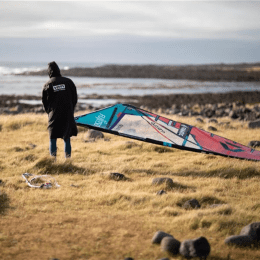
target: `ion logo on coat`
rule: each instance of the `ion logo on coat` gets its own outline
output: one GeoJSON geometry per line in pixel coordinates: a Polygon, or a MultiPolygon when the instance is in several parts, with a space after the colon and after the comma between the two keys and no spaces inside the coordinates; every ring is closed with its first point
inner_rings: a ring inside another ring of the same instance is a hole
{"type": "Polygon", "coordinates": [[[63,84],[54,86],[53,87],[54,92],[65,90],[65,84],[63,84]]]}

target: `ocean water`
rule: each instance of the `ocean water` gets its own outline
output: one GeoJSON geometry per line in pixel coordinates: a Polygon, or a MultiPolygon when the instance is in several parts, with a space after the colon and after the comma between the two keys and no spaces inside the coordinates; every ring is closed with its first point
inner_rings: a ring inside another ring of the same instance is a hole
{"type": "MultiPolygon", "coordinates": [[[[210,82],[190,80],[178,80],[156,79],[143,79],[121,78],[106,78],[84,77],[70,77],[74,82],[77,87],[78,93],[80,98],[94,94],[106,96],[113,95],[120,95],[124,96],[131,95],[169,94],[194,93],[216,93],[236,91],[253,91],[260,90],[260,82],[210,82]]],[[[32,63],[20,62],[0,62],[0,95],[7,94],[24,95],[22,94],[36,95],[40,96],[43,86],[48,79],[48,76],[23,76],[15,75],[22,72],[42,70],[47,68],[47,63],[39,62],[32,63]]],[[[65,70],[74,67],[95,67],[105,64],[97,63],[59,63],[60,68],[65,70]]]]}

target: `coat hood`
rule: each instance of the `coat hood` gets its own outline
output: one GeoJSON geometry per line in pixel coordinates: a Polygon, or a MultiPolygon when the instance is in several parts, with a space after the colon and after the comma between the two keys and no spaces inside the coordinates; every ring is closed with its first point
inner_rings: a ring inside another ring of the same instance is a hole
{"type": "Polygon", "coordinates": [[[58,66],[54,60],[52,63],[51,61],[48,65],[48,74],[50,78],[55,77],[59,77],[61,76],[59,67],[58,66]]]}

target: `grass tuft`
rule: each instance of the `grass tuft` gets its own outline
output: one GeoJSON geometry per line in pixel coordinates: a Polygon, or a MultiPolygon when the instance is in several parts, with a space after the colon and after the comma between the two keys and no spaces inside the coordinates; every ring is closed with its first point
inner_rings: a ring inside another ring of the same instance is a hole
{"type": "Polygon", "coordinates": [[[52,158],[48,158],[46,157],[41,159],[35,164],[31,170],[32,172],[36,172],[39,174],[51,174],[49,175],[58,174],[81,174],[86,175],[95,173],[94,172],[94,170],[90,169],[86,169],[82,167],[79,167],[75,165],[74,166],[72,162],[61,163],[55,162],[56,161],[52,158]]]}
{"type": "Polygon", "coordinates": [[[260,213],[260,203],[258,203],[254,205],[250,208],[254,211],[259,211],[260,213]]]}
{"type": "Polygon", "coordinates": [[[7,121],[4,125],[4,130],[7,131],[15,131],[20,129],[26,126],[34,124],[32,120],[25,120],[21,118],[16,119],[18,120],[11,120],[7,121]]]}
{"type": "Polygon", "coordinates": [[[211,205],[217,204],[221,204],[226,203],[221,200],[215,197],[211,196],[204,196],[198,200],[202,207],[207,207],[211,205]]]}
{"type": "Polygon", "coordinates": [[[7,194],[4,193],[0,191],[0,214],[4,214],[9,207],[9,199],[7,195],[7,194]]]}

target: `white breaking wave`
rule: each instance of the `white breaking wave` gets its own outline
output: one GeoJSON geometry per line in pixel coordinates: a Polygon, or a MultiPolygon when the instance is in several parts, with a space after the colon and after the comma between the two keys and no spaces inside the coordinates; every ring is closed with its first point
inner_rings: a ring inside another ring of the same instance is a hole
{"type": "MultiPolygon", "coordinates": [[[[33,72],[42,70],[46,70],[48,66],[48,63],[42,62],[34,62],[36,63],[30,62],[0,62],[0,75],[5,75],[18,74],[28,72],[33,72]]],[[[60,69],[65,70],[69,70],[70,68],[77,67],[95,67],[103,65],[105,64],[100,63],[72,63],[58,62],[60,69]]]]}
{"type": "Polygon", "coordinates": [[[10,72],[10,68],[6,67],[0,66],[0,75],[5,75],[12,74],[10,72]]]}
{"type": "Polygon", "coordinates": [[[0,75],[5,75],[18,74],[28,72],[39,71],[44,69],[46,68],[40,67],[14,67],[0,66],[0,75]]]}

